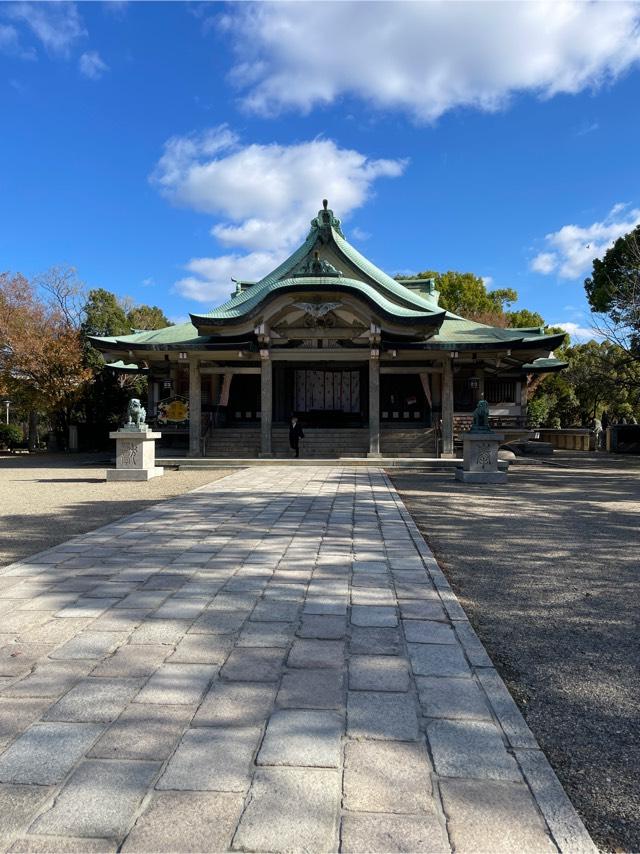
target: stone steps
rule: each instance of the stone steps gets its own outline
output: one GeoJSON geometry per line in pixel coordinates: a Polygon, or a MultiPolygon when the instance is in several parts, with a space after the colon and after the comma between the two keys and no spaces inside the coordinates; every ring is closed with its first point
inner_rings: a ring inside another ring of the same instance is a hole
{"type": "MultiPolygon", "coordinates": [[[[301,450],[305,458],[317,458],[364,457],[369,449],[369,428],[305,428],[305,437],[301,443],[301,450]]],[[[260,427],[235,428],[227,427],[214,431],[206,438],[206,456],[216,458],[255,458],[260,454],[260,427]]],[[[383,428],[380,435],[381,453],[387,457],[436,457],[435,432],[431,429],[383,428]]],[[[285,458],[291,456],[288,427],[276,426],[272,428],[272,452],[276,457],[285,458]]]]}

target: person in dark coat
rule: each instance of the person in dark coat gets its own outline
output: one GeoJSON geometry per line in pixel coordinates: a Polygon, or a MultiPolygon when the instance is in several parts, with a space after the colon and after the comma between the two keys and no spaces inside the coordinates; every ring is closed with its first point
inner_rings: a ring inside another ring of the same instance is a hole
{"type": "Polygon", "coordinates": [[[305,437],[301,426],[296,416],[292,416],[289,429],[289,440],[290,446],[295,452],[295,457],[299,459],[299,440],[305,437]]]}

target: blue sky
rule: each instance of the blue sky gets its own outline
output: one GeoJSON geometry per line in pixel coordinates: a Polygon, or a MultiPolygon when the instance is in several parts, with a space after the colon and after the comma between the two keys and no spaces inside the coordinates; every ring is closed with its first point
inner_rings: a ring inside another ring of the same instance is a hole
{"type": "Polygon", "coordinates": [[[0,188],[0,267],[33,275],[54,264],[69,263],[88,284],[160,306],[174,319],[223,301],[232,290],[230,276],[255,278],[269,271],[298,243],[326,195],[350,240],[388,273],[455,268],[487,277],[490,287],[515,287],[523,305],[583,336],[590,324],[582,283],[593,258],[640,220],[640,3],[556,3],[218,3],[4,3],[0,5],[0,188]]]}

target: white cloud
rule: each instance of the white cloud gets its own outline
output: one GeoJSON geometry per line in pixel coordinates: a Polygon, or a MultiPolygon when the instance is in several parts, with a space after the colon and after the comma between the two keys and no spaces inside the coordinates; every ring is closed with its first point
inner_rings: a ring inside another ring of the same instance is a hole
{"type": "Polygon", "coordinates": [[[351,230],[351,234],[354,239],[363,242],[369,240],[371,236],[371,234],[357,226],[351,230]]]}
{"type": "Polygon", "coordinates": [[[79,62],[79,69],[82,75],[90,79],[96,80],[101,78],[105,72],[109,71],[109,66],[103,61],[98,52],[94,50],[83,53],[80,57],[79,62]]]}
{"type": "Polygon", "coordinates": [[[7,4],[2,11],[6,17],[14,21],[26,24],[31,30],[50,54],[68,58],[71,48],[78,39],[87,35],[76,6],[74,2],[18,2],[7,4]]]}
{"type": "Polygon", "coordinates": [[[594,328],[585,326],[575,322],[569,321],[560,321],[548,324],[553,327],[559,327],[569,334],[573,343],[583,343],[590,340],[600,340],[604,337],[594,328]]]}
{"type": "Polygon", "coordinates": [[[530,266],[533,271],[543,274],[550,274],[556,268],[557,262],[557,257],[555,253],[541,252],[533,259],[530,266]]]}
{"type": "Polygon", "coordinates": [[[494,280],[493,281],[493,277],[489,276],[482,276],[482,281],[485,287],[485,288],[489,289],[492,285],[494,280]]]}
{"type": "Polygon", "coordinates": [[[243,103],[249,110],[269,116],[291,108],[307,114],[314,106],[330,104],[344,95],[355,95],[382,109],[404,109],[420,121],[433,121],[450,109],[463,106],[492,111],[503,107],[514,93],[531,92],[541,97],[576,92],[612,81],[640,59],[640,5],[633,2],[569,2],[565,0],[513,3],[437,2],[339,2],[329,3],[273,2],[237,4],[218,18],[218,29],[235,43],[238,60],[230,76],[243,92],[243,103]]]}
{"type": "Polygon", "coordinates": [[[238,137],[225,125],[202,133],[169,139],[150,180],[173,202],[219,218],[210,231],[220,245],[233,251],[215,258],[194,259],[186,266],[191,275],[177,282],[178,291],[202,302],[229,296],[230,277],[254,279],[263,276],[279,263],[305,236],[311,218],[320,207],[323,198],[327,198],[338,216],[346,217],[370,197],[374,182],[381,177],[397,177],[405,170],[406,162],[402,160],[371,159],[356,150],[340,148],[331,140],[319,139],[288,145],[242,145],[238,137]]]}
{"type": "Polygon", "coordinates": [[[537,254],[530,263],[531,269],[545,275],[556,273],[560,278],[577,279],[590,273],[594,258],[601,258],[610,246],[621,236],[633,230],[640,221],[640,208],[628,209],[628,204],[617,203],[602,221],[585,226],[567,225],[545,236],[546,250],[537,254]]]}
{"type": "Polygon", "coordinates": [[[591,123],[585,123],[580,126],[576,132],[576,136],[584,136],[599,130],[600,125],[596,121],[591,123]]]}

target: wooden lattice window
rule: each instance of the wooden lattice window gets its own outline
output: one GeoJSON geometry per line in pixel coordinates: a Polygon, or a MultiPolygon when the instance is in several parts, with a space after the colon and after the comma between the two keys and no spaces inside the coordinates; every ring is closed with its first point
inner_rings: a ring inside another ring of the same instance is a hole
{"type": "Polygon", "coordinates": [[[516,385],[515,380],[503,379],[499,380],[485,380],[485,398],[489,404],[514,403],[515,399],[516,385]]]}

